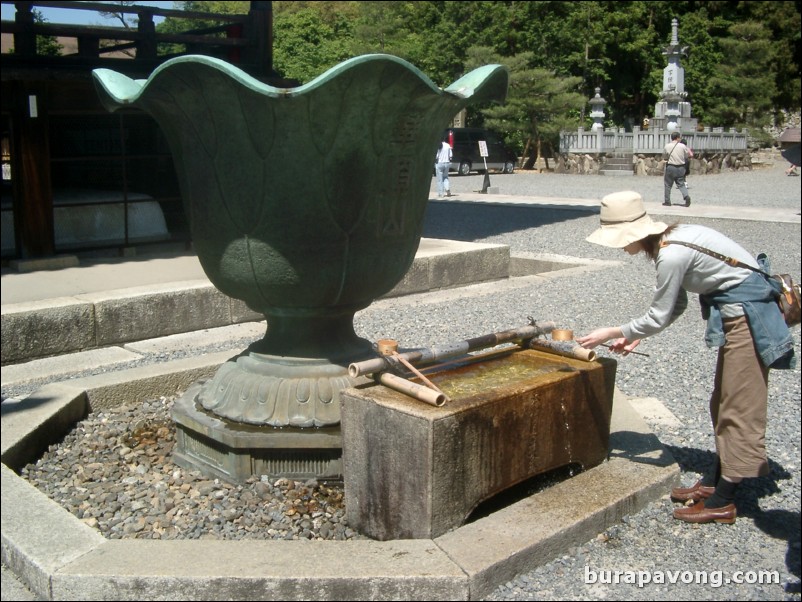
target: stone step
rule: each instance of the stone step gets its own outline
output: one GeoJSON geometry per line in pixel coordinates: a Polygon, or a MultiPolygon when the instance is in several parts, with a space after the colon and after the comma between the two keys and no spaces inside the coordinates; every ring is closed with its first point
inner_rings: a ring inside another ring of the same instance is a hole
{"type": "Polygon", "coordinates": [[[601,175],[614,176],[634,176],[633,161],[633,157],[632,153],[620,152],[616,152],[606,158],[602,167],[599,172],[601,175]]]}
{"type": "MultiPolygon", "coordinates": [[[[158,263],[170,278],[156,281],[154,274],[142,273],[131,262],[114,264],[115,278],[130,283],[130,289],[99,290],[89,286],[110,277],[100,266],[63,270],[65,278],[74,279],[69,284],[81,291],[98,290],[90,293],[71,294],[64,283],[52,282],[54,288],[61,291],[61,297],[6,304],[2,308],[2,365],[7,365],[44,357],[55,356],[247,322],[262,321],[264,316],[248,308],[243,302],[224,295],[205,278],[202,271],[187,274],[186,261],[158,263]],[[91,282],[82,287],[81,278],[91,282]]],[[[510,273],[510,254],[508,246],[437,239],[422,239],[414,261],[404,278],[386,297],[393,297],[508,278],[510,273]]],[[[60,274],[52,271],[47,278],[58,278],[60,274]]]]}

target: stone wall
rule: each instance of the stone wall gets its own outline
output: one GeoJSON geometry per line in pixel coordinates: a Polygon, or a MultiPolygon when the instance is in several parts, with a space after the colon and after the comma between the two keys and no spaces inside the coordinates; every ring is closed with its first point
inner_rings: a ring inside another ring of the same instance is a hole
{"type": "Polygon", "coordinates": [[[578,154],[568,153],[570,154],[561,155],[552,160],[556,163],[554,170],[555,173],[561,173],[591,175],[598,175],[601,165],[597,157],[587,154],[578,154]]]}
{"type": "MultiPolygon", "coordinates": [[[[701,155],[696,155],[691,160],[691,175],[701,175],[717,173],[724,171],[740,171],[752,169],[752,159],[750,153],[717,153],[709,156],[701,155]]],[[[663,175],[665,170],[665,162],[661,156],[651,155],[636,155],[633,160],[635,175],[663,175]]]]}
{"type": "MultiPolygon", "coordinates": [[[[699,175],[718,173],[725,171],[734,171],[751,170],[753,166],[751,154],[747,153],[716,153],[708,155],[698,154],[691,160],[691,175],[699,175]]],[[[606,155],[575,154],[570,153],[562,155],[552,160],[555,165],[553,171],[557,173],[563,173],[589,175],[597,175],[604,167],[606,155]]],[[[660,155],[637,154],[633,156],[633,174],[638,175],[646,175],[663,176],[665,168],[665,162],[660,155]]]]}

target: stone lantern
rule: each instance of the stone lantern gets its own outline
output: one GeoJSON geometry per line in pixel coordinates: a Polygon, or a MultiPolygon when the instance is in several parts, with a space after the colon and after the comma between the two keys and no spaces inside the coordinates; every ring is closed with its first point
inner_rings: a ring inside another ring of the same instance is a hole
{"type": "Polygon", "coordinates": [[[595,132],[603,130],[603,120],[605,116],[604,107],[608,102],[600,96],[600,87],[595,87],[595,96],[588,101],[591,107],[590,117],[595,121],[591,127],[591,131],[595,132]]]}

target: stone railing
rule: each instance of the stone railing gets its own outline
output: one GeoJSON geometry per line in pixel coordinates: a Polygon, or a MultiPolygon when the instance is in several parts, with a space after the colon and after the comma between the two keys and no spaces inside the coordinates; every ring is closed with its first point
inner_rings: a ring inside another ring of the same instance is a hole
{"type": "MultiPolygon", "coordinates": [[[[636,126],[632,132],[627,132],[622,128],[611,128],[595,131],[586,131],[581,127],[575,132],[562,132],[560,136],[560,154],[599,154],[626,153],[650,155],[663,153],[664,146],[670,142],[672,132],[665,130],[643,130],[636,126]]],[[[748,148],[748,133],[744,131],[739,133],[732,129],[725,132],[723,128],[705,128],[702,132],[681,133],[695,154],[732,153],[745,153],[748,148]]]]}

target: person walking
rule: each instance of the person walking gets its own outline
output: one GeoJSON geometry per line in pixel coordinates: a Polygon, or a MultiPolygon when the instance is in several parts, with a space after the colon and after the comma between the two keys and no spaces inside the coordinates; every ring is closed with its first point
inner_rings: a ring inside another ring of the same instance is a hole
{"type": "Polygon", "coordinates": [[[438,198],[445,196],[451,197],[449,177],[448,177],[450,165],[452,157],[452,148],[446,140],[443,140],[436,156],[435,173],[436,173],[438,192],[438,198]]]}
{"type": "Polygon", "coordinates": [[[592,348],[613,339],[610,349],[625,355],[633,351],[642,339],[657,334],[672,324],[687,308],[687,292],[697,293],[707,325],[705,339],[708,346],[719,348],[710,405],[717,460],[710,473],[690,488],[674,488],[670,494],[675,501],[694,501],[693,505],[675,509],[673,515],[676,519],[693,523],[734,523],[736,519],[735,492],[742,479],[760,477],[769,473],[765,444],[769,369],[793,369],[796,365],[793,339],[776,302],[778,292],[764,275],[729,264],[704,252],[709,250],[770,272],[766,256],[754,258],[741,246],[720,232],[701,225],[679,224],[670,225],[652,220],[645,210],[641,196],[637,192],[625,191],[606,196],[601,200],[600,227],[586,239],[602,246],[622,249],[631,255],[644,254],[655,263],[656,285],[653,300],[645,314],[619,326],[598,328],[575,340],[583,347],[592,348]]]}
{"type": "Polygon", "coordinates": [[[790,163],[790,167],[784,172],[788,176],[799,176],[799,166],[802,161],[800,154],[800,144],[798,143],[790,147],[781,150],[781,155],[790,163]]]}
{"type": "Polygon", "coordinates": [[[686,165],[692,155],[687,146],[680,141],[680,136],[679,132],[673,132],[671,136],[671,141],[664,148],[663,153],[663,157],[666,162],[664,177],[664,199],[663,206],[671,206],[670,197],[672,188],[676,184],[680,191],[685,202],[685,206],[689,207],[692,202],[685,184],[686,165]]]}
{"type": "Polygon", "coordinates": [[[689,154],[688,159],[685,164],[685,186],[688,191],[691,187],[688,181],[688,176],[690,175],[691,167],[691,160],[694,156],[693,150],[688,144],[686,138],[681,138],[680,142],[688,148],[688,152],[689,154]]]}

